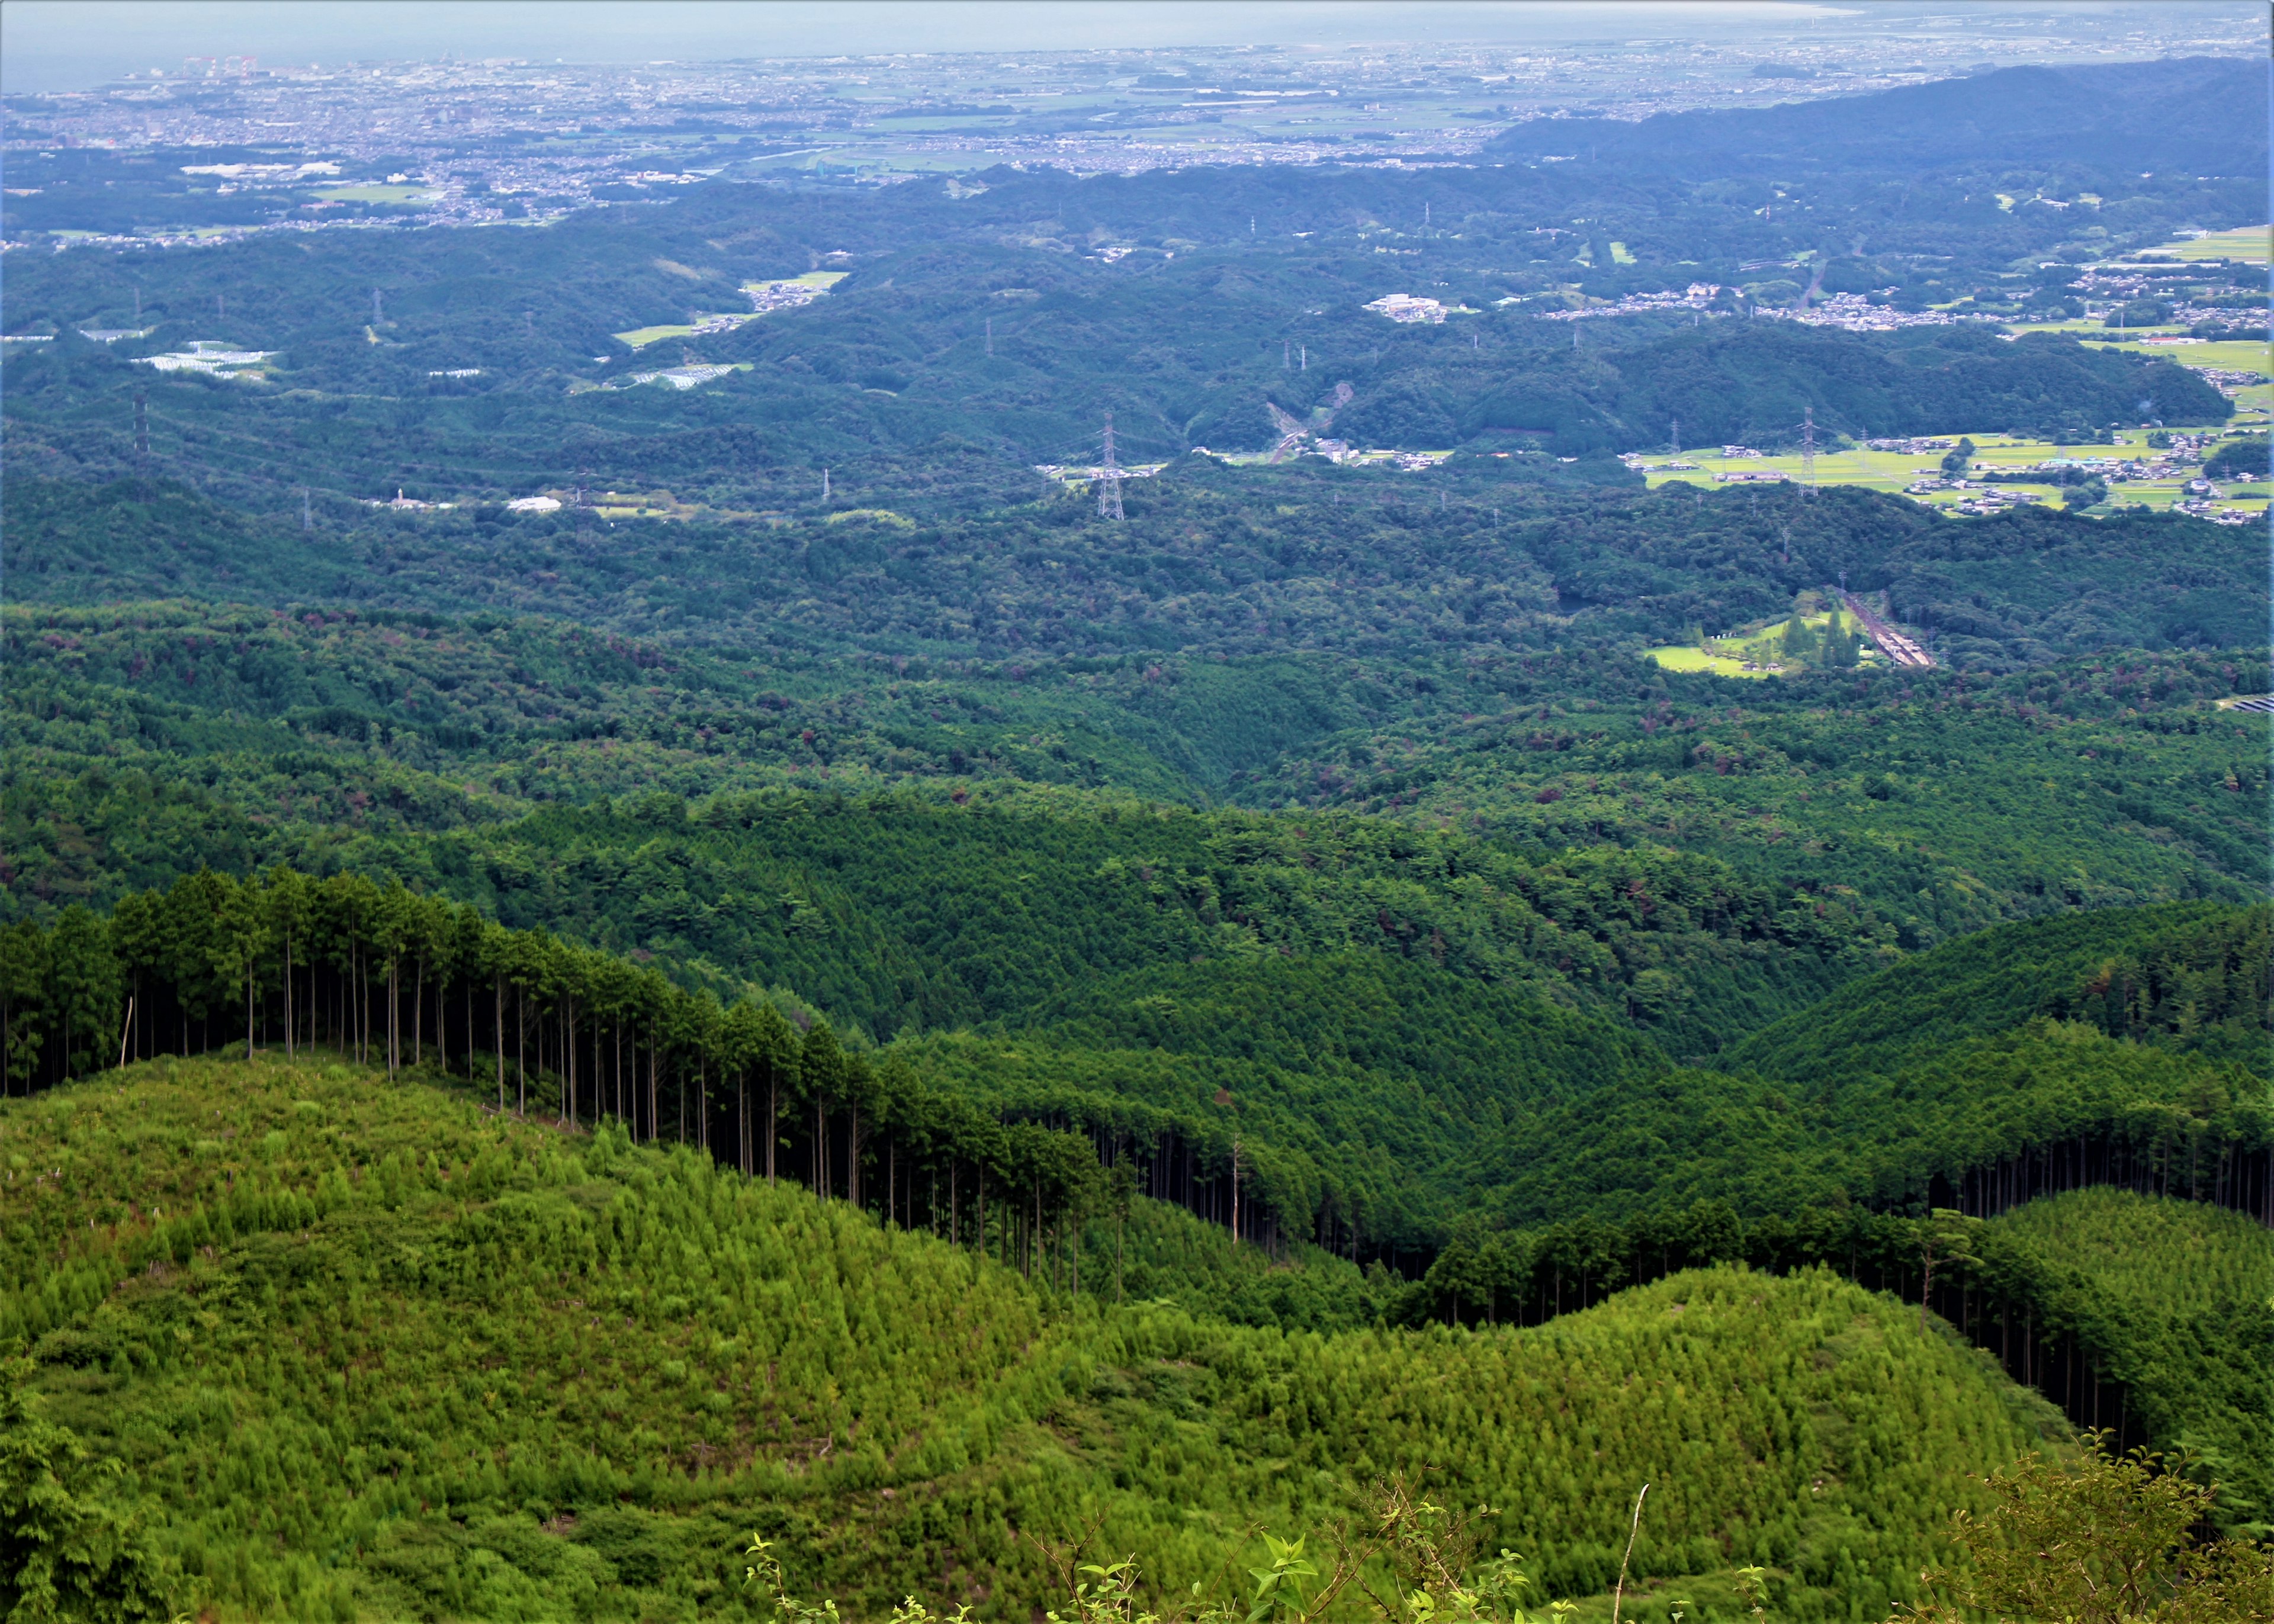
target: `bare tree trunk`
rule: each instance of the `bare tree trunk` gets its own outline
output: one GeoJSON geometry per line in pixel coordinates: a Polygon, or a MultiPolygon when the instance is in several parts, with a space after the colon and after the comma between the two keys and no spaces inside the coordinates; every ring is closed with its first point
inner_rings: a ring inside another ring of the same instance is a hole
{"type": "Polygon", "coordinates": [[[1239,1139],[1235,1137],[1232,1147],[1231,1208],[1231,1235],[1235,1247],[1239,1240],[1239,1191],[1242,1146],[1239,1139]]]}
{"type": "Polygon", "coordinates": [[[290,933],[288,929],[284,938],[284,970],[285,1030],[288,1060],[295,1057],[295,1012],[293,995],[293,972],[290,933]]]}
{"type": "MultiPolygon", "coordinates": [[[[502,1049],[502,1006],[504,979],[501,971],[496,976],[493,1005],[493,1035],[495,1067],[499,1111],[502,1113],[504,1107],[504,1075],[502,1049]]],[[[470,1064],[471,1068],[471,1029],[470,1026],[470,1064]]]]}

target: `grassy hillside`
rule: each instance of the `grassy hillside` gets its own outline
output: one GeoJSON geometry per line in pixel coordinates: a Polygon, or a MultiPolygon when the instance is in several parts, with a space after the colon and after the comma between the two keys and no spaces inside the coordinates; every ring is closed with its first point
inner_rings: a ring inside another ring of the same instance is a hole
{"type": "Polygon", "coordinates": [[[1016,1530],[1060,1537],[1102,1515],[1101,1538],[1178,1587],[1240,1551],[1252,1522],[1299,1528],[1331,1513],[1373,1472],[1434,1467],[1444,1492],[1504,1506],[1497,1531],[1552,1593],[1591,1597],[1608,1584],[1633,1485],[1656,1483],[1638,1569],[1712,1597],[1743,1560],[1776,1568],[1780,1617],[1876,1617],[1937,1549],[1942,1514],[1978,1492],[1972,1477],[2057,1426],[1970,1352],[1900,1307],[1818,1274],[1780,1281],[1726,1269],[1683,1274],[1532,1332],[1305,1335],[1236,1329],[1164,1307],[1082,1307],[945,1242],[666,1152],[515,1122],[429,1086],[349,1066],[260,1059],[153,1063],[0,1107],[7,1327],[33,1348],[41,1408],[124,1466],[183,1602],[222,1617],[755,1617],[734,1583],[734,1530],[754,1524],[781,1538],[800,1585],[832,1589],[866,1616],[912,1589],[1021,1618],[1042,1581],[1016,1530]]]}

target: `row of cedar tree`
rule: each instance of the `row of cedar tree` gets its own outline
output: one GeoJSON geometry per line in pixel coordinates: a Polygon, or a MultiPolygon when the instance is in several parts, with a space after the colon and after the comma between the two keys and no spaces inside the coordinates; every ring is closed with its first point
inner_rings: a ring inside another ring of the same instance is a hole
{"type": "Polygon", "coordinates": [[[25,1092],[132,1059],[231,1046],[331,1049],[395,1073],[429,1064],[493,1086],[501,1110],[550,1109],[563,1124],[614,1119],[637,1137],[698,1145],[749,1175],[800,1179],[817,1193],[998,1248],[1005,1260],[1033,1269],[1071,1218],[1127,1194],[1129,1181],[1107,1176],[1091,1135],[1035,1122],[1007,1120],[922,1086],[903,1059],[873,1064],[809,1012],[746,996],[729,1006],[708,991],[688,992],[656,971],[535,931],[508,930],[463,906],[343,873],[320,881],[283,867],[245,883],[207,870],[123,899],[107,922],[78,906],[63,910],[50,929],[25,921],[0,929],[0,1019],[4,1019],[8,1091],[25,1092]]]}

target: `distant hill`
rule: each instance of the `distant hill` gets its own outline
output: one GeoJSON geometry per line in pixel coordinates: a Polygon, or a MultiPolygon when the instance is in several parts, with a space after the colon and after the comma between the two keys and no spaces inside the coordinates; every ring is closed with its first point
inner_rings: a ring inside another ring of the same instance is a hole
{"type": "Polygon", "coordinates": [[[1487,151],[1507,158],[1590,154],[1594,161],[1656,164],[1694,177],[1839,169],[1916,170],[1971,163],[2070,162],[2135,170],[2178,169],[2221,177],[2263,176],[2268,162],[2266,73],[2263,61],[2200,57],[2153,62],[2057,67],[2025,66],[1875,93],[1758,109],[1668,114],[1632,123],[1605,119],[1528,120],[1496,139],[1487,151]]]}

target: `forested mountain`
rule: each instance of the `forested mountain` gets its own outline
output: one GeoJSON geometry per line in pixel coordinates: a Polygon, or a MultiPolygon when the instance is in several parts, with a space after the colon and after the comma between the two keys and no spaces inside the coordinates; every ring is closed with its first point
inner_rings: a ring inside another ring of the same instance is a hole
{"type": "Polygon", "coordinates": [[[1593,150],[1592,162],[1658,165],[1691,177],[1758,175],[1781,179],[1795,172],[1916,171],[1996,161],[2102,168],[2170,168],[2235,177],[2260,172],[2266,167],[2267,86],[2254,64],[2231,58],[2186,58],[2155,62],[1985,68],[1968,76],[1874,93],[1754,109],[1669,115],[1641,120],[1562,119],[1518,124],[1496,143],[1511,156],[1593,150]]]}
{"type": "MultiPolygon", "coordinates": [[[[1479,1519],[1447,1571],[1569,1617],[1875,1620],[1921,1605],[1998,1468],[2106,1427],[2112,1447],[2182,1451],[2240,1573],[2274,1521],[2267,1286],[2274,1185],[2269,741],[2264,529],[2099,507],[1967,515],[1838,482],[1852,440],[2004,432],[2072,446],[2120,423],[2207,430],[2259,406],[2236,376],[2000,322],[2072,297],[2128,252],[2263,215],[2263,64],[2192,61],[1992,71],[1865,97],[1620,122],[1587,110],[1510,129],[1480,161],[1407,169],[1269,164],[1081,177],[1036,168],[829,187],[740,167],[538,225],[292,230],[150,252],[20,233],[172,206],[156,184],[102,201],[93,147],[69,185],[11,187],[0,462],[0,1613],[335,1620],[762,1618],[764,1557],[862,1621],[914,1594],[982,1620],[1143,1621],[1061,1596],[1073,1542],[1139,1560],[1142,1608],[1190,1624],[1203,1596],[1247,1613],[1257,1535],[1336,1540],[1407,1490],[1479,1519]],[[1653,489],[1620,452],[1796,445],[1812,424],[1819,481],[1750,480],[1736,451],[1653,489]],[[1713,675],[1706,644],[1781,628],[1816,653],[1713,675]],[[1095,478],[1109,412],[1123,479],[1095,478]]],[[[2203,298],[2263,299],[2257,267],[2189,262],[2203,298]]],[[[1409,1601],[1386,1565],[1367,1578],[1411,1624],[1475,1611],[1409,1601]]]]}

